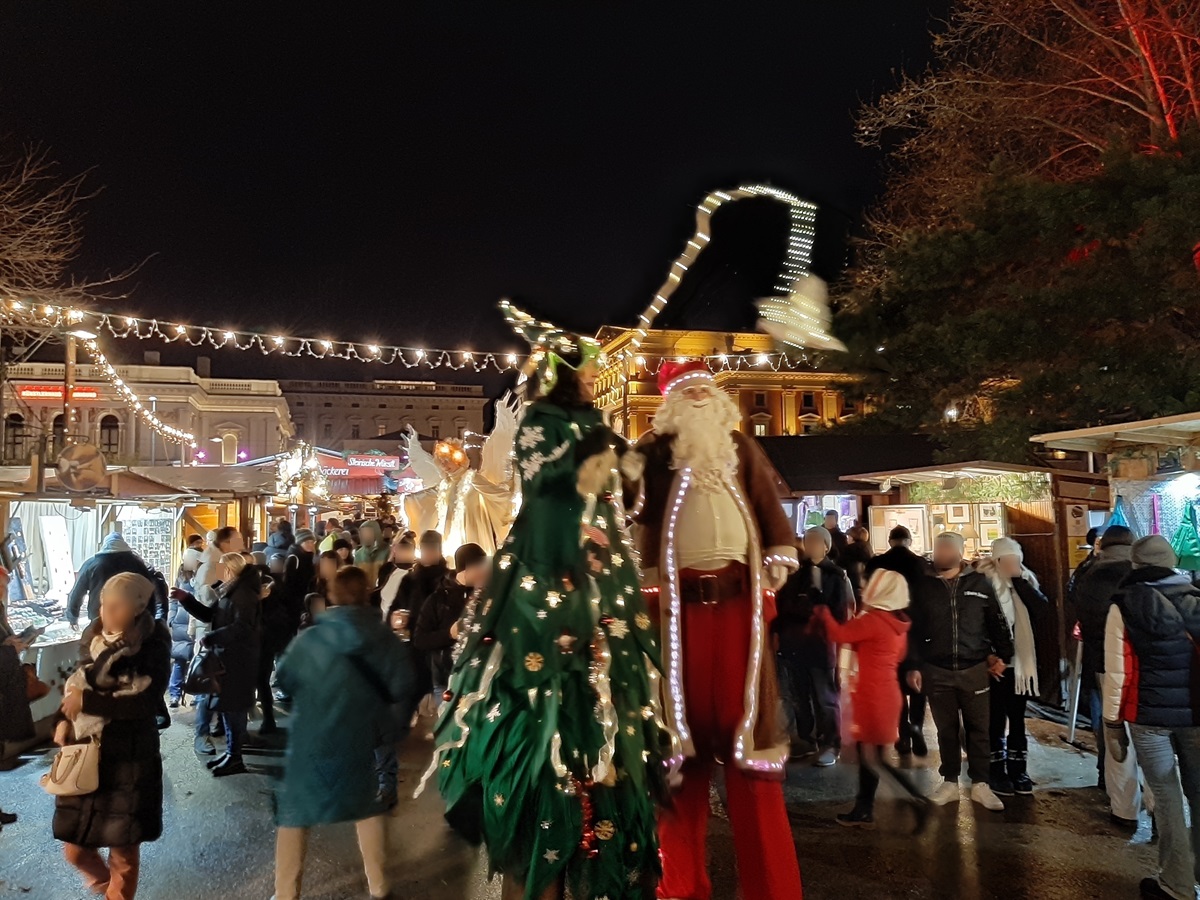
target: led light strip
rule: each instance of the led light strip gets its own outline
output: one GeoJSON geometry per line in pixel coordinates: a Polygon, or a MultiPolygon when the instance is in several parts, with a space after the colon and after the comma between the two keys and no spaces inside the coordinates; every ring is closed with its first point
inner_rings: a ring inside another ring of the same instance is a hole
{"type": "Polygon", "coordinates": [[[711,240],[711,220],[716,211],[726,203],[754,197],[769,197],[787,205],[789,209],[790,226],[785,256],[774,287],[781,294],[788,294],[795,280],[808,272],[814,243],[817,206],[793,194],[768,185],[748,184],[729,191],[716,190],[708,194],[697,208],[695,231],[682,252],[672,264],[666,279],[647,308],[640,316],[630,350],[625,351],[626,357],[636,355],[654,321],[664,308],[686,273],[711,240]]]}
{"type": "Polygon", "coordinates": [[[176,443],[185,444],[193,449],[197,447],[195,437],[192,433],[164,424],[158,416],[145,406],[119,375],[100,349],[95,338],[82,338],[81,342],[94,363],[101,371],[123,401],[154,431],[166,440],[176,443]]]}

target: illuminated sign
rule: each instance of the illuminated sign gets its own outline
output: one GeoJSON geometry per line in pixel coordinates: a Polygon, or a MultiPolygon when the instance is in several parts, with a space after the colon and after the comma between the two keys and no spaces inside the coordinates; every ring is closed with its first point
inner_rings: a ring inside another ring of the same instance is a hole
{"type": "Polygon", "coordinates": [[[395,455],[391,456],[364,454],[351,454],[346,457],[346,463],[349,468],[367,468],[382,471],[391,471],[401,468],[400,457],[395,455]]]}
{"type": "MultiPolygon", "coordinates": [[[[45,385],[22,385],[15,388],[17,398],[24,400],[51,400],[59,402],[63,402],[65,390],[63,385],[49,384],[45,385]]],[[[93,400],[99,399],[99,394],[97,389],[93,387],[74,387],[71,395],[72,401],[93,400]]]]}

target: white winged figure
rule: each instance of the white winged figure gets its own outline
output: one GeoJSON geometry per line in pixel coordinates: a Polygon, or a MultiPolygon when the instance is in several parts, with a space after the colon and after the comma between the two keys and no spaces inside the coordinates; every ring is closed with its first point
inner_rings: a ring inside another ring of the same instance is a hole
{"type": "Polygon", "coordinates": [[[422,490],[405,495],[403,504],[409,527],[419,535],[431,529],[442,534],[443,552],[449,557],[463,543],[477,543],[490,555],[502,544],[514,519],[517,483],[513,476],[511,457],[522,408],[519,398],[507,393],[496,402],[494,427],[481,446],[481,464],[478,470],[472,469],[466,447],[460,439],[452,438],[437,441],[432,454],[422,446],[415,431],[409,425],[405,440],[410,466],[423,483],[422,490]]]}
{"type": "Polygon", "coordinates": [[[832,319],[825,282],[815,275],[807,274],[799,277],[793,282],[791,290],[787,296],[772,296],[758,300],[756,304],[760,314],[759,328],[774,337],[777,342],[790,348],[846,352],[847,347],[830,333],[832,319]]]}

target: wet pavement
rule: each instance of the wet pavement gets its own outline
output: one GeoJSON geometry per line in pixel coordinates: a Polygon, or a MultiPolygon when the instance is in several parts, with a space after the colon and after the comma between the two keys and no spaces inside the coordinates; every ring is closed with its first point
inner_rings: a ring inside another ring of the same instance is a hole
{"type": "MultiPolygon", "coordinates": [[[[1136,834],[1110,824],[1105,797],[1095,787],[1095,756],[1065,743],[1061,726],[1031,721],[1030,771],[1039,786],[1034,798],[1013,798],[1004,813],[989,813],[966,801],[934,812],[923,834],[913,837],[911,813],[881,792],[875,832],[838,827],[833,814],[847,809],[856,787],[856,767],[848,761],[826,770],[796,763],[791,769],[785,790],[808,900],[915,898],[938,900],[1063,900],[1136,897],[1138,880],[1153,872],[1157,852],[1145,816],[1136,834]]],[[[273,849],[268,771],[279,765],[281,748],[262,750],[247,758],[256,774],[213,780],[191,750],[190,711],[184,710],[163,736],[166,776],[165,836],[143,848],[142,900],[189,900],[199,896],[238,900],[266,900],[272,895],[273,849]]],[[[389,827],[395,900],[498,900],[498,883],[487,883],[485,859],[444,827],[436,792],[414,800],[406,795],[389,827]]],[[[36,785],[51,756],[44,753],[24,756],[15,769],[0,772],[0,806],[21,816],[20,823],[0,831],[0,899],[71,900],[85,896],[75,875],[61,859],[61,846],[51,838],[52,801],[36,785]]],[[[352,825],[316,828],[310,846],[304,895],[315,900],[367,897],[352,825]]],[[[709,833],[715,900],[738,898],[729,827],[714,796],[715,817],[709,833]]],[[[430,744],[414,735],[402,759],[403,790],[410,795],[430,751],[430,744]]],[[[917,783],[927,791],[936,779],[936,753],[912,765],[917,783]]]]}

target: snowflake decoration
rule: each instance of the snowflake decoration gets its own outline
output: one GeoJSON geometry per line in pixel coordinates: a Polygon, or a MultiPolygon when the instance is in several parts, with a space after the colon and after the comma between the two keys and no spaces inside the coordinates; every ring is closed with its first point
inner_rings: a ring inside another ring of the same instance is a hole
{"type": "Polygon", "coordinates": [[[503,807],[505,803],[505,798],[502,794],[498,793],[494,795],[493,802],[495,806],[499,807],[503,807]]]}
{"type": "Polygon", "coordinates": [[[521,430],[518,440],[518,446],[523,450],[529,450],[533,449],[545,441],[544,426],[525,426],[521,430]]]}
{"type": "Polygon", "coordinates": [[[630,630],[628,624],[622,619],[613,619],[608,626],[608,632],[611,637],[619,639],[623,639],[628,635],[630,630]]]}
{"type": "Polygon", "coordinates": [[[524,665],[527,670],[531,672],[539,672],[544,666],[545,660],[541,653],[534,652],[527,654],[524,660],[524,665]]]}
{"type": "Polygon", "coordinates": [[[649,616],[644,612],[638,612],[635,617],[635,625],[641,630],[648,630],[651,626],[651,621],[649,616]]]}
{"type": "Polygon", "coordinates": [[[485,717],[488,721],[493,723],[501,717],[500,703],[496,703],[488,712],[485,717]]]}
{"type": "Polygon", "coordinates": [[[546,851],[543,857],[547,863],[553,864],[559,861],[559,851],[551,849],[546,851]]]}

